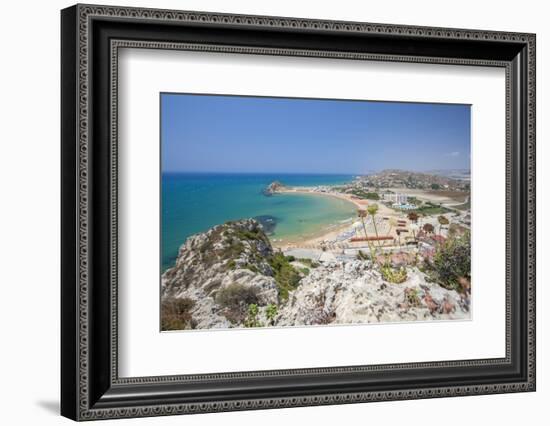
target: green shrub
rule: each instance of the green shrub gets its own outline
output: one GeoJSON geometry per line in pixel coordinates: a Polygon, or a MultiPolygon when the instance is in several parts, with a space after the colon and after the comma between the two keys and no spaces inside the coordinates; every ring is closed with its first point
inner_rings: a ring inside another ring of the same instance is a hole
{"type": "Polygon", "coordinates": [[[251,287],[236,283],[232,283],[226,287],[219,290],[215,297],[216,302],[223,308],[222,314],[232,323],[236,324],[240,324],[246,319],[248,306],[252,304],[257,304],[259,300],[258,295],[259,290],[255,287],[251,287]]]}
{"type": "Polygon", "coordinates": [[[301,275],[297,269],[293,267],[283,253],[277,251],[268,261],[274,272],[274,278],[277,284],[279,295],[282,300],[287,300],[289,291],[296,289],[301,279],[301,275]]]}
{"type": "Polygon", "coordinates": [[[260,228],[258,228],[251,231],[244,229],[235,229],[234,234],[238,240],[260,241],[263,241],[264,243],[268,243],[268,240],[263,232],[260,228]]]}
{"type": "Polygon", "coordinates": [[[274,321],[275,318],[278,312],[278,308],[277,305],[273,304],[269,304],[266,308],[266,316],[268,320],[270,325],[273,325],[274,321]]]}
{"type": "Polygon", "coordinates": [[[371,200],[380,200],[380,197],[378,193],[374,192],[368,192],[365,194],[365,198],[371,200]]]}
{"type": "Polygon", "coordinates": [[[316,268],[320,266],[320,264],[319,263],[312,260],[313,259],[305,258],[300,258],[295,260],[309,267],[310,268],[316,268]]]}
{"type": "Polygon", "coordinates": [[[361,189],[354,189],[348,192],[352,194],[359,198],[373,200],[380,200],[380,197],[378,193],[374,192],[368,192],[361,189]]]}
{"type": "Polygon", "coordinates": [[[250,304],[248,307],[248,313],[246,318],[244,322],[245,327],[250,327],[248,328],[257,327],[261,327],[264,325],[259,321],[258,316],[259,310],[257,304],[250,304]]]}
{"type": "Polygon", "coordinates": [[[223,259],[228,259],[228,258],[232,259],[237,258],[243,253],[245,249],[244,245],[241,241],[231,238],[226,241],[227,245],[220,251],[219,256],[223,259]]]}
{"type": "Polygon", "coordinates": [[[402,267],[398,269],[395,269],[390,266],[386,264],[386,265],[382,266],[381,271],[383,279],[391,283],[398,284],[402,283],[407,280],[407,274],[406,269],[402,267]]]}
{"type": "Polygon", "coordinates": [[[255,273],[259,273],[260,272],[257,266],[252,264],[247,264],[245,267],[245,269],[247,269],[255,273]]]}
{"type": "Polygon", "coordinates": [[[412,288],[406,288],[404,293],[405,297],[405,302],[409,305],[415,307],[417,307],[421,305],[420,294],[419,290],[412,288]]]}
{"type": "Polygon", "coordinates": [[[232,309],[258,302],[258,289],[255,287],[250,287],[237,283],[233,283],[219,290],[216,295],[216,302],[222,306],[232,309]]]}
{"type": "Polygon", "coordinates": [[[471,275],[471,250],[470,233],[467,232],[460,236],[448,238],[444,243],[439,245],[431,261],[426,262],[426,269],[431,278],[440,285],[448,289],[452,289],[460,292],[464,291],[462,286],[459,281],[464,278],[470,281],[471,275]]]}

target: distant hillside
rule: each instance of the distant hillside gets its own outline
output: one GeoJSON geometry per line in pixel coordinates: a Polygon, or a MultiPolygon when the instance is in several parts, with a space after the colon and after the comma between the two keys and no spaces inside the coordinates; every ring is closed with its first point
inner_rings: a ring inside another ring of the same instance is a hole
{"type": "Polygon", "coordinates": [[[442,170],[439,169],[435,170],[429,170],[424,173],[441,176],[449,178],[456,180],[469,181],[470,179],[470,169],[444,169],[442,170]]]}
{"type": "Polygon", "coordinates": [[[388,169],[359,178],[365,186],[377,188],[397,188],[401,187],[406,188],[424,189],[465,190],[469,190],[469,181],[463,178],[466,171],[462,171],[461,178],[458,178],[458,171],[454,171],[449,177],[440,171],[431,173],[425,172],[418,172],[396,169],[388,169]]]}

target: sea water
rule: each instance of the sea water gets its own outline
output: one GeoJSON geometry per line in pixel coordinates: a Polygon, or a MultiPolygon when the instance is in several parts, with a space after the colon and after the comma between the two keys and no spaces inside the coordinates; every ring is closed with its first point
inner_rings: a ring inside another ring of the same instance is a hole
{"type": "Polygon", "coordinates": [[[278,241],[292,238],[313,236],[321,230],[350,218],[355,214],[355,208],[352,203],[332,197],[312,194],[276,194],[268,197],[261,192],[272,182],[277,181],[289,186],[337,185],[352,181],[353,176],[344,175],[282,174],[227,174],[187,173],[167,173],[162,175],[161,192],[161,234],[162,266],[163,271],[173,265],[179,248],[190,235],[205,231],[214,226],[228,221],[249,218],[256,218],[263,224],[270,238],[278,241]]]}

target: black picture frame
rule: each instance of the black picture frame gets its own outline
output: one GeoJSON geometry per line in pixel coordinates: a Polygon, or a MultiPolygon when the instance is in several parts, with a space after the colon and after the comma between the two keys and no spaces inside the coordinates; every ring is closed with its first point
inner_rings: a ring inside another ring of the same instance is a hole
{"type": "Polygon", "coordinates": [[[61,11],[61,88],[62,111],[61,124],[62,257],[61,302],[61,414],[75,420],[83,420],[239,410],[531,391],[535,390],[535,34],[254,16],[87,5],[76,5],[61,11]],[[368,366],[331,366],[316,369],[282,370],[186,376],[119,378],[117,371],[117,216],[116,122],[117,48],[123,46],[169,49],[187,48],[271,55],[292,55],[352,59],[495,66],[506,68],[507,138],[506,192],[507,203],[506,220],[507,341],[505,358],[368,366]]]}

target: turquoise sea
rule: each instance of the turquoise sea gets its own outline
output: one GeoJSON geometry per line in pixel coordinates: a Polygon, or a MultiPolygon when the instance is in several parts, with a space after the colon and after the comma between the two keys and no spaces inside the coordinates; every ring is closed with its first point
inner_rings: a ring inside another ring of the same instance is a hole
{"type": "Polygon", "coordinates": [[[244,218],[257,218],[263,224],[271,238],[280,239],[313,235],[321,229],[349,218],[355,214],[355,207],[349,202],[325,196],[304,194],[278,194],[268,197],[261,192],[267,185],[276,180],[290,186],[308,186],[341,184],[353,180],[353,175],[249,174],[167,173],[162,175],[162,204],[161,208],[162,248],[162,271],[173,265],[179,248],[189,236],[230,220],[236,220],[244,218]]]}

